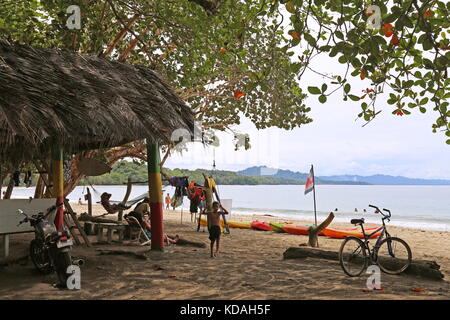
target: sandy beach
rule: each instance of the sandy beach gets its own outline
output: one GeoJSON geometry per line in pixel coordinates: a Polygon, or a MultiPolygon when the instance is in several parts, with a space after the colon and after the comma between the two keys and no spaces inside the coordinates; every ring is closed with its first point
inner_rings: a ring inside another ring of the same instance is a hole
{"type": "MultiPolygon", "coordinates": [[[[164,252],[151,252],[148,247],[142,247],[133,242],[126,242],[122,245],[95,244],[96,236],[89,237],[94,245],[90,248],[74,246],[73,256],[84,258],[87,262],[82,268],[82,288],[78,291],[60,291],[52,286],[56,275],[43,276],[37,273],[30,259],[24,259],[0,267],[0,299],[206,299],[438,299],[449,299],[450,255],[448,248],[450,233],[441,231],[428,231],[388,226],[389,233],[407,241],[413,251],[413,259],[435,260],[440,266],[445,278],[441,282],[408,275],[382,275],[381,280],[383,290],[366,292],[367,275],[351,278],[345,275],[338,262],[313,258],[283,260],[283,252],[290,247],[296,247],[307,241],[307,237],[269,232],[231,228],[231,234],[222,236],[221,254],[213,260],[209,256],[209,247],[201,248],[178,245],[167,247],[164,252]],[[137,255],[100,255],[98,249],[117,249],[137,253],[137,255]],[[423,289],[417,292],[411,288],[423,289]]],[[[165,227],[166,234],[177,235],[188,240],[209,243],[207,229],[196,232],[196,226],[187,212],[183,212],[183,224],[179,211],[165,211],[165,227]]],[[[14,256],[26,255],[32,234],[11,235],[11,251],[14,256]]],[[[266,216],[242,216],[231,214],[230,221],[290,221],[296,224],[309,224],[313,221],[296,221],[266,216]]],[[[319,237],[320,248],[337,251],[343,240],[319,237]]],[[[73,205],[74,209],[78,214],[87,211],[86,206],[73,205]]],[[[330,227],[351,227],[350,223],[332,223],[330,227]]],[[[103,213],[103,208],[94,206],[94,216],[103,213]]]]}

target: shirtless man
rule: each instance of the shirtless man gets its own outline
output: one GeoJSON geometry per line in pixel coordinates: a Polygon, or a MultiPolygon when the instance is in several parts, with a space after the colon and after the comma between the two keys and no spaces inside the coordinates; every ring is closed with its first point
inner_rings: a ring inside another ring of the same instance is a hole
{"type": "Polygon", "coordinates": [[[214,201],[212,207],[213,211],[205,211],[208,216],[210,225],[209,228],[209,238],[211,241],[210,247],[211,253],[211,258],[216,257],[219,252],[220,244],[221,227],[220,226],[220,218],[222,214],[229,214],[217,201],[214,201]],[[216,243],[216,253],[213,252],[214,243],[216,243]],[[221,211],[218,210],[221,209],[221,211]]]}

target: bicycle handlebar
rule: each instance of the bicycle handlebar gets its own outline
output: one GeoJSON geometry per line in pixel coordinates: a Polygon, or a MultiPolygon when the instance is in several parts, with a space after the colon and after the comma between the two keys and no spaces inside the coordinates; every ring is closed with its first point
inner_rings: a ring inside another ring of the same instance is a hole
{"type": "Polygon", "coordinates": [[[385,211],[389,213],[389,215],[383,214],[381,210],[376,206],[368,204],[370,205],[368,206],[377,210],[376,213],[380,213],[383,217],[383,218],[390,219],[391,215],[391,214],[390,210],[383,208],[383,211],[385,211]]]}

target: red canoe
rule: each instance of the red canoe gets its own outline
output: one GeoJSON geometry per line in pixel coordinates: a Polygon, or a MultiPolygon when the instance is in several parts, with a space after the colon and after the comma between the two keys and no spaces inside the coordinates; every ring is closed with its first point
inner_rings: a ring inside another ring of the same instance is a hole
{"type": "Polygon", "coordinates": [[[309,226],[300,226],[286,225],[281,228],[284,230],[284,231],[290,234],[299,235],[308,235],[308,232],[309,226]]]}
{"type": "Polygon", "coordinates": [[[272,228],[270,227],[270,223],[266,222],[254,221],[251,224],[251,228],[258,230],[267,231],[272,231],[272,228]]]}

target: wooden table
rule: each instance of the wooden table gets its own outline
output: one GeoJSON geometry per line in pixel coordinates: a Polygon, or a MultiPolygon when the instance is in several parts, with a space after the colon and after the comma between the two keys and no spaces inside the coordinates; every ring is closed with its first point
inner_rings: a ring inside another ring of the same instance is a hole
{"type": "Polygon", "coordinates": [[[123,237],[124,231],[126,226],[124,224],[104,223],[95,223],[93,224],[97,226],[98,233],[97,234],[97,240],[99,243],[104,242],[103,233],[103,229],[107,229],[107,243],[112,243],[112,239],[113,231],[118,231],[118,235],[119,237],[118,242],[121,243],[123,242],[123,237]]]}

